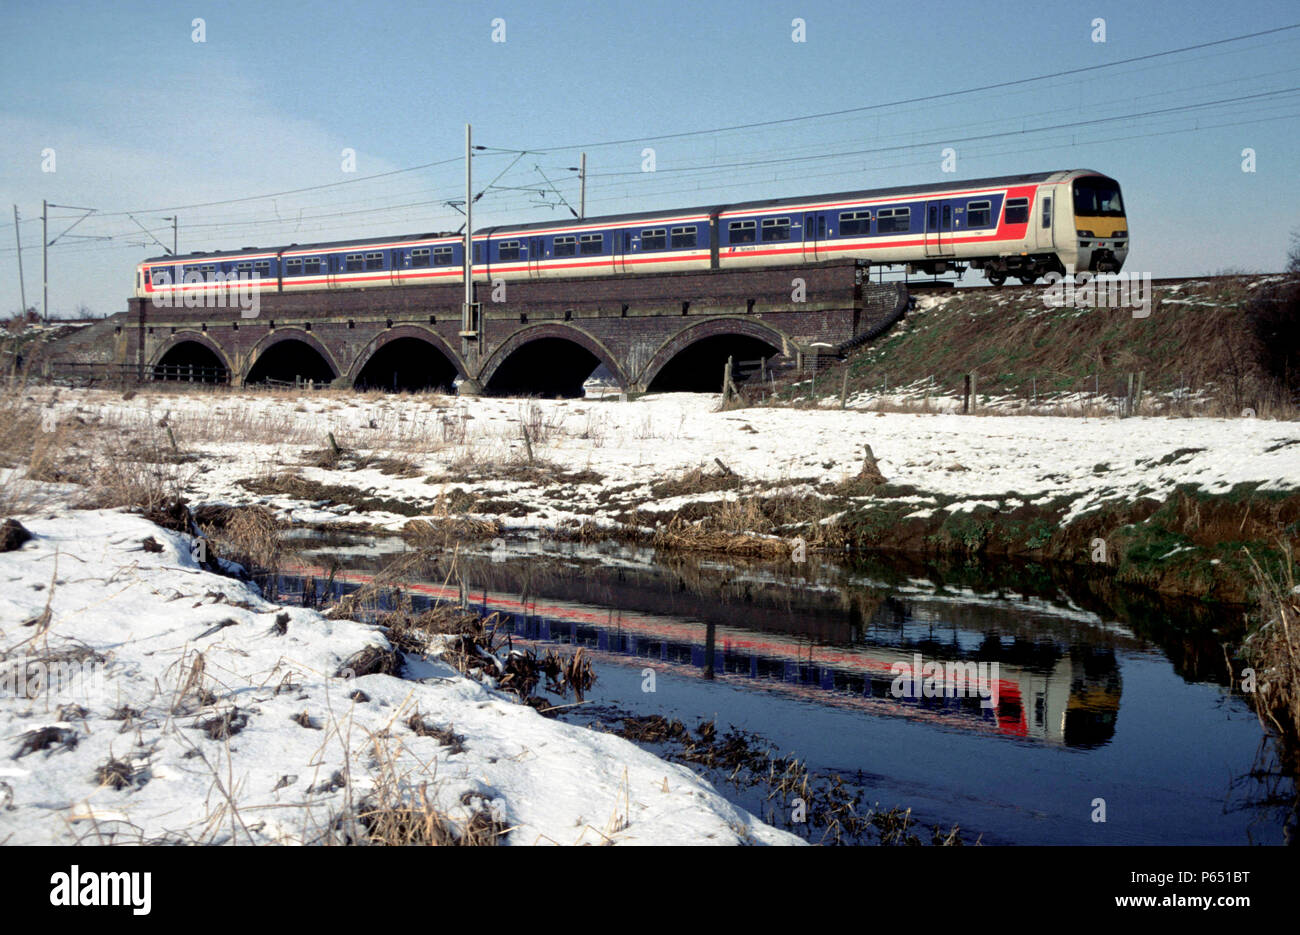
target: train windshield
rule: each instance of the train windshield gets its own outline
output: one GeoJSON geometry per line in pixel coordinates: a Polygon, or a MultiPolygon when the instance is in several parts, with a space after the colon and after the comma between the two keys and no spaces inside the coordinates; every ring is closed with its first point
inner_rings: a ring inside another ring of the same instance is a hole
{"type": "Polygon", "coordinates": [[[1114,217],[1123,216],[1124,212],[1118,184],[1109,180],[1097,178],[1075,180],[1074,185],[1074,209],[1076,217],[1114,217]]]}

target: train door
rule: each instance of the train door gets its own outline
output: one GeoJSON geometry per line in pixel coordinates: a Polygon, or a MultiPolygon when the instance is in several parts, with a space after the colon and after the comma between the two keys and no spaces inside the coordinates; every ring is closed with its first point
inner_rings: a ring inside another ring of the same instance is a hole
{"type": "Polygon", "coordinates": [[[808,213],[804,215],[804,249],[803,254],[805,261],[814,261],[827,258],[824,245],[827,234],[825,215],[808,213]]]}
{"type": "Polygon", "coordinates": [[[631,250],[632,231],[627,229],[613,231],[611,235],[613,239],[612,246],[613,271],[617,273],[627,272],[628,268],[628,254],[631,250]]]}
{"type": "Polygon", "coordinates": [[[1037,245],[1039,249],[1049,249],[1055,247],[1054,227],[1055,200],[1049,189],[1039,197],[1039,210],[1037,214],[1037,245]]]}
{"type": "Polygon", "coordinates": [[[925,256],[952,256],[955,252],[952,242],[952,205],[947,202],[930,202],[927,206],[925,232],[925,256]]]}
{"type": "Polygon", "coordinates": [[[402,277],[406,269],[404,262],[404,251],[401,249],[394,249],[390,251],[391,260],[390,267],[391,281],[393,285],[401,285],[402,281],[402,277]]]}
{"type": "Polygon", "coordinates": [[[545,258],[544,247],[545,240],[541,237],[533,237],[528,240],[527,245],[528,254],[527,258],[528,276],[533,279],[541,278],[543,267],[542,262],[545,258]]]}

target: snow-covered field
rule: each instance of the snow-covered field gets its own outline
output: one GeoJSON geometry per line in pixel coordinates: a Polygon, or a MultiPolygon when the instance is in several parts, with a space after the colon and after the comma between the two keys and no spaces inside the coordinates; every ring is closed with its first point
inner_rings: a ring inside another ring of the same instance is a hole
{"type": "MultiPolygon", "coordinates": [[[[267,503],[300,523],[360,522],[397,529],[452,490],[465,490],[487,501],[514,504],[504,522],[515,528],[547,529],[580,521],[607,521],[632,505],[664,510],[677,507],[678,500],[647,504],[653,484],[696,470],[718,474],[717,462],[764,489],[788,487],[804,492],[857,475],[869,444],[889,483],[915,487],[918,512],[932,507],[935,497],[958,499],[955,510],[1007,496],[1033,502],[1068,496],[1074,516],[1106,500],[1165,495],[1181,483],[1220,493],[1241,482],[1262,482],[1266,489],[1300,488],[1300,423],[1246,418],[1093,418],[876,412],[758,407],[721,412],[713,395],[669,394],[633,399],[534,400],[340,394],[142,394],[127,402],[108,391],[62,392],[52,407],[65,426],[77,419],[76,436],[99,434],[166,447],[159,422],[172,428],[180,450],[195,459],[174,469],[196,502],[267,503]],[[314,482],[352,487],[412,505],[400,513],[373,510],[360,514],[348,505],[254,496],[240,482],[287,471],[314,482]],[[326,432],[352,452],[410,461],[409,477],[349,462],[330,469],[304,464],[304,454],[327,447],[326,432]],[[522,426],[527,426],[533,457],[554,469],[516,478],[511,469],[527,464],[522,426]],[[558,472],[592,472],[582,477],[564,479],[558,472]]],[[[688,496],[688,500],[735,497],[734,491],[688,496]]]]}
{"type": "Polygon", "coordinates": [[[482,810],[511,829],[504,841],[516,844],[660,844],[799,843],[726,802],[705,782],[620,738],[554,721],[435,660],[409,659],[407,675],[335,676],[355,652],[388,642],[374,626],[327,619],[309,609],[276,607],[236,580],[202,570],[191,556],[189,540],[121,512],[55,510],[25,521],[35,537],[18,550],[0,554],[0,641],[0,734],[6,749],[0,772],[0,844],[177,842],[306,843],[340,840],[350,827],[347,819],[380,794],[426,797],[453,821],[463,822],[482,810]],[[408,721],[417,711],[430,727],[453,730],[464,749],[412,730],[408,721]],[[211,736],[201,728],[216,716],[233,724],[229,737],[211,736]],[[151,536],[160,551],[141,546],[151,536]]]}

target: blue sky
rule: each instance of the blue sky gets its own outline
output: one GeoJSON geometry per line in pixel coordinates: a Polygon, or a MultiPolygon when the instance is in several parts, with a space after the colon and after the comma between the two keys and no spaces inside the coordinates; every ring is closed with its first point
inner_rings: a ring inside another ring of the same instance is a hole
{"type": "MultiPolygon", "coordinates": [[[[641,139],[864,107],[1071,70],[1300,23],[1295,2],[984,3],[678,2],[385,3],[20,3],[6,0],[7,54],[0,63],[0,218],[0,314],[20,307],[11,203],[21,211],[28,304],[40,300],[40,200],[98,209],[70,233],[104,240],[64,238],[50,248],[50,310],[57,315],[122,311],[137,260],[163,252],[136,223],[170,246],[170,213],[179,215],[181,251],[455,229],[461,218],[445,202],[463,195],[463,124],[474,123],[476,142],[496,148],[475,159],[476,182],[484,185],[506,171],[476,207],[475,225],[568,215],[551,185],[576,206],[578,145],[587,147],[588,215],[1078,167],[1094,168],[1118,177],[1126,191],[1133,244],[1128,269],[1170,275],[1281,268],[1291,230],[1300,225],[1300,29],[1012,87],[824,118],[666,139],[641,139]],[[956,150],[956,173],[941,168],[946,146],[956,150]],[[493,19],[505,20],[505,42],[493,42],[493,19]],[[806,42],[792,41],[794,19],[804,20],[806,42]],[[193,42],[194,18],[204,19],[205,42],[193,42]],[[1105,19],[1105,43],[1093,42],[1096,18],[1105,19]],[[1241,171],[1246,148],[1255,152],[1255,172],[1241,171]],[[643,172],[645,148],[653,147],[655,172],[643,172]],[[344,171],[348,149],[355,151],[355,172],[344,171]],[[252,198],[316,185],[313,191],[252,198]]],[[[51,238],[78,215],[52,208],[51,238]]]]}

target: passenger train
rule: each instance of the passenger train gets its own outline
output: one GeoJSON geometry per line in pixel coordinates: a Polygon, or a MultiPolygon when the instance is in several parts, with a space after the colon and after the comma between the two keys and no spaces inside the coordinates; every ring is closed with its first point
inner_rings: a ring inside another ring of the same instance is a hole
{"type": "MultiPolygon", "coordinates": [[[[1027,286],[1051,271],[1119,272],[1129,251],[1129,232],[1118,181],[1088,169],[1061,171],[695,208],[482,228],[473,234],[473,277],[476,282],[567,277],[586,277],[798,265],[852,257],[872,265],[906,265],[910,270],[936,274],[968,266],[980,270],[995,287],[1014,276],[1027,286]]],[[[221,289],[230,277],[260,280],[260,288],[281,292],[411,285],[462,280],[465,243],[459,235],[415,235],[153,257],[138,264],[134,295],[164,301],[187,293],[221,289]]]]}

